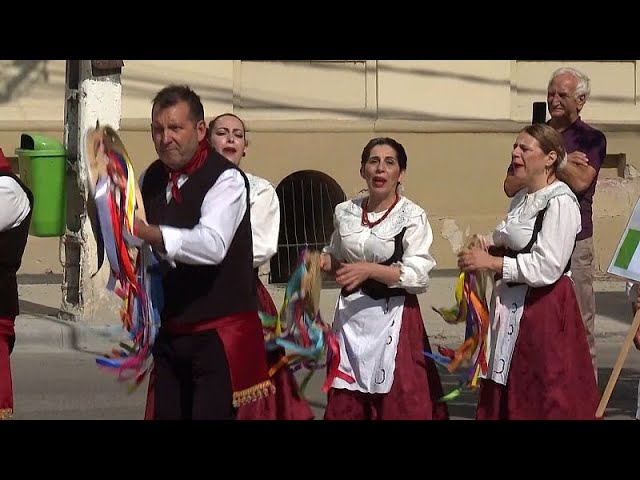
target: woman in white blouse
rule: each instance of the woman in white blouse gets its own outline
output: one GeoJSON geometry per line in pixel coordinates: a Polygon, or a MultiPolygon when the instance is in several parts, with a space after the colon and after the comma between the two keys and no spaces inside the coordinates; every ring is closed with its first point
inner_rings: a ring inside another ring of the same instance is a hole
{"type": "MultiPolygon", "coordinates": [[[[258,268],[269,261],[276,252],[279,234],[280,216],[279,202],[275,189],[267,180],[246,172],[250,188],[249,197],[253,246],[253,263],[256,273],[259,308],[265,313],[276,314],[277,310],[268,291],[258,277],[258,268]]],[[[271,380],[276,388],[276,394],[268,396],[239,408],[236,418],[240,420],[313,420],[313,413],[307,401],[297,393],[299,388],[293,373],[285,366],[275,371],[271,380]]],[[[230,161],[239,166],[241,160],[246,154],[248,143],[244,122],[234,114],[226,113],[213,119],[209,124],[208,138],[212,147],[230,161]]],[[[285,353],[282,349],[267,352],[269,368],[277,365],[285,353]]]]}
{"type": "Polygon", "coordinates": [[[459,254],[459,266],[464,272],[487,271],[495,272],[497,281],[492,293],[490,327],[487,341],[488,371],[481,382],[476,419],[594,419],[599,399],[599,393],[594,375],[585,331],[570,275],[570,260],[581,225],[579,203],[568,186],[556,178],[556,169],[565,167],[566,155],[561,134],[547,124],[535,124],[521,129],[513,146],[511,162],[516,174],[525,181],[526,187],[515,196],[505,219],[498,225],[490,238],[475,236],[477,241],[459,254]]]}
{"type": "Polygon", "coordinates": [[[335,230],[321,258],[321,269],[331,273],[342,288],[336,307],[333,325],[340,346],[340,360],[338,369],[328,371],[331,382],[324,419],[332,420],[347,419],[359,420],[388,419],[448,419],[447,405],[437,401],[443,394],[439,376],[434,363],[422,353],[430,348],[416,295],[426,291],[429,281],[429,273],[437,264],[429,252],[433,239],[431,228],[424,209],[398,193],[398,187],[407,169],[407,156],[403,146],[392,138],[374,138],[366,145],[362,153],[360,172],[368,186],[368,196],[339,204],[335,209],[334,218],[335,230]]]}

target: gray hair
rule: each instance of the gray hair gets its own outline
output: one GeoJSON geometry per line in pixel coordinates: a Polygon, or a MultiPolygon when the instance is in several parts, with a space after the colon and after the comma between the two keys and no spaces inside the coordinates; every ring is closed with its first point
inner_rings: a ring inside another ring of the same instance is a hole
{"type": "Polygon", "coordinates": [[[561,75],[565,74],[569,74],[576,78],[577,82],[575,93],[576,98],[584,95],[585,102],[589,98],[591,91],[590,82],[590,78],[585,74],[577,69],[570,67],[561,67],[553,72],[549,81],[549,86],[555,78],[561,75]]]}

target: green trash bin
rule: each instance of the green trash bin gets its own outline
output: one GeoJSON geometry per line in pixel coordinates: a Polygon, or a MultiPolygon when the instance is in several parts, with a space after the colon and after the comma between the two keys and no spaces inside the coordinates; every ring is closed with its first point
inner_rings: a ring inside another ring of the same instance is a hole
{"type": "Polygon", "coordinates": [[[66,154],[63,144],[56,139],[37,133],[22,133],[21,137],[20,146],[15,152],[19,160],[19,172],[21,180],[32,190],[34,197],[34,204],[29,234],[39,237],[52,237],[61,236],[65,233],[66,209],[65,186],[65,166],[66,154]]]}

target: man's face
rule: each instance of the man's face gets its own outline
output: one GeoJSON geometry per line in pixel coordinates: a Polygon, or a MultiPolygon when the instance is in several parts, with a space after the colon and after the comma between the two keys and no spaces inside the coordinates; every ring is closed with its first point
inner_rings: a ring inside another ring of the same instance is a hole
{"type": "Polygon", "coordinates": [[[583,95],[576,97],[576,93],[577,79],[569,73],[565,73],[556,77],[549,83],[547,95],[547,104],[551,118],[565,118],[572,122],[576,120],[586,100],[583,95]]]}
{"type": "Polygon", "coordinates": [[[164,109],[154,108],[152,114],[152,123],[151,127],[152,137],[156,151],[161,161],[171,169],[176,170],[186,165],[193,158],[198,148],[198,144],[206,137],[206,124],[203,119],[195,123],[190,117],[190,111],[188,103],[181,101],[164,109]]]}

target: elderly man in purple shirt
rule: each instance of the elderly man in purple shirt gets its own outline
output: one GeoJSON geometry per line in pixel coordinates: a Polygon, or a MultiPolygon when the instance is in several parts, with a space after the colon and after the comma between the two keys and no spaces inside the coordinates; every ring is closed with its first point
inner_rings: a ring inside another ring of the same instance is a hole
{"type": "MultiPolygon", "coordinates": [[[[595,295],[593,287],[593,236],[592,204],[599,171],[606,154],[606,137],[602,132],[590,126],[581,120],[580,113],[590,94],[590,78],[575,68],[563,67],[553,73],[548,83],[547,104],[551,118],[547,123],[562,134],[568,156],[565,166],[557,172],[558,178],[568,184],[574,192],[580,202],[582,229],[576,238],[576,245],[571,260],[571,272],[586,331],[595,374],[597,380],[597,367],[594,329],[595,317],[595,295]]],[[[511,198],[522,186],[510,167],[504,182],[504,192],[511,198]]]]}

